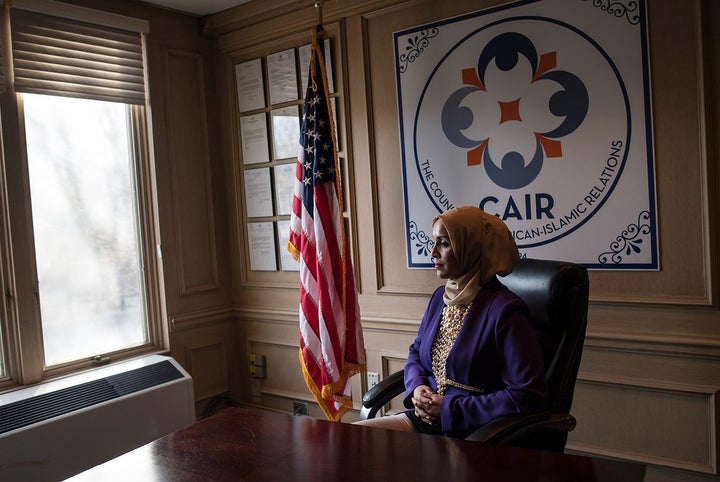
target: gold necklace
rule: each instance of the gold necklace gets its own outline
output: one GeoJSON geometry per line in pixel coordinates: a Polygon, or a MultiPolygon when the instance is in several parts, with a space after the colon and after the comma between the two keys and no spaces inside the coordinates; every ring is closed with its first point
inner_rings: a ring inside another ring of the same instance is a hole
{"type": "Polygon", "coordinates": [[[431,349],[433,375],[434,375],[438,386],[437,393],[443,395],[448,384],[446,364],[447,358],[453,346],[471,305],[455,305],[443,307],[441,321],[431,349]]]}

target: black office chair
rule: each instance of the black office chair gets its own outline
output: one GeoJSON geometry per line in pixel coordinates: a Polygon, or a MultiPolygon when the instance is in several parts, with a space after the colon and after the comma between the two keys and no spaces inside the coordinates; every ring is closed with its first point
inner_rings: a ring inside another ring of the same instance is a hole
{"type": "MultiPolygon", "coordinates": [[[[532,325],[536,333],[544,356],[545,372],[549,390],[548,411],[540,413],[500,417],[481,427],[471,434],[467,439],[560,452],[564,451],[568,433],[575,428],[576,422],[570,410],[586,332],[589,283],[587,270],[582,266],[568,262],[533,259],[523,259],[512,273],[506,277],[499,277],[500,281],[525,301],[530,308],[532,325]]],[[[384,379],[364,395],[360,419],[374,418],[381,409],[395,397],[405,392],[402,370],[384,379]]]]}

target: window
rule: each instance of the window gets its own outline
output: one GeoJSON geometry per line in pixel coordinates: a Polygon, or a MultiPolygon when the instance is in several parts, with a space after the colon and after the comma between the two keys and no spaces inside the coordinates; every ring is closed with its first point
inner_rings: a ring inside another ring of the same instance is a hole
{"type": "Polygon", "coordinates": [[[23,99],[28,168],[45,363],[49,366],[143,344],[147,338],[137,221],[135,193],[135,178],[131,154],[128,106],[120,103],[33,94],[24,94],[23,99]]]}
{"type": "Polygon", "coordinates": [[[46,0],[17,0],[2,7],[2,14],[9,17],[10,34],[0,38],[12,38],[12,72],[0,104],[3,125],[0,194],[7,190],[7,205],[0,199],[0,285],[7,296],[0,309],[0,386],[35,383],[48,376],[90,366],[95,363],[161,349],[165,346],[160,268],[155,255],[159,237],[156,216],[156,199],[145,114],[145,94],[143,33],[148,31],[145,21],[46,0]]]}

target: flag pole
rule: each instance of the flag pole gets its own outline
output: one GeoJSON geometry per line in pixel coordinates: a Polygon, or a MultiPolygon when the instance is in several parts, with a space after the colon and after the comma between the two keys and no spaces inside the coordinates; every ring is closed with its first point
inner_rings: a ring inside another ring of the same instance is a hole
{"type": "Polygon", "coordinates": [[[322,0],[317,0],[314,5],[316,9],[317,27],[317,31],[320,32],[323,30],[322,23],[322,4],[323,4],[322,0]]]}

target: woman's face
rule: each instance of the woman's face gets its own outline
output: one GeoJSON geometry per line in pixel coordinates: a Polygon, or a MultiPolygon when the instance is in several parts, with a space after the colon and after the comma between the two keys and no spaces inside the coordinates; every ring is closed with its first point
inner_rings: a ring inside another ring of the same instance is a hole
{"type": "Polygon", "coordinates": [[[447,279],[452,278],[457,274],[459,264],[451,246],[449,235],[444,224],[441,220],[437,220],[433,226],[434,245],[431,253],[436,271],[437,276],[442,279],[447,279]]]}

